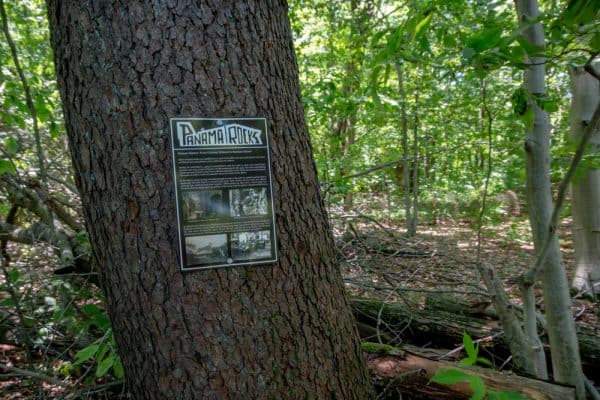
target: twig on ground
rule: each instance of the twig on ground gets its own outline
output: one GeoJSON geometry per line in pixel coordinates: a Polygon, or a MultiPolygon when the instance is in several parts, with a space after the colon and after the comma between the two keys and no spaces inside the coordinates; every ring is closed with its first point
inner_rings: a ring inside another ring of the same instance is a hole
{"type": "Polygon", "coordinates": [[[374,218],[356,211],[356,215],[349,214],[341,215],[337,218],[344,219],[356,219],[360,218],[368,220],[372,222],[382,229],[383,230],[391,237],[395,238],[400,239],[395,233],[388,228],[386,227],[374,218]]]}
{"type": "Polygon", "coordinates": [[[388,382],[382,392],[378,395],[377,400],[386,399],[394,387],[394,385],[405,380],[405,379],[410,378],[415,375],[421,375],[427,372],[423,369],[414,369],[416,370],[407,371],[400,374],[388,382]]]}
{"type": "Polygon", "coordinates": [[[0,373],[0,377],[23,376],[35,379],[48,382],[53,384],[65,387],[70,387],[71,385],[69,383],[61,381],[55,378],[36,371],[27,370],[16,367],[2,363],[0,363],[0,369],[11,371],[15,373],[1,374],[0,373]]]}
{"type": "MultiPolygon", "coordinates": [[[[501,331],[497,333],[496,334],[484,337],[473,341],[473,344],[479,344],[477,343],[492,341],[503,334],[501,331]]],[[[437,358],[440,360],[444,359],[444,358],[453,356],[464,349],[464,345],[461,345],[439,357],[437,358]]]]}
{"type": "Polygon", "coordinates": [[[124,380],[117,380],[115,381],[109,382],[84,388],[75,392],[71,393],[64,398],[68,400],[81,398],[81,397],[99,393],[107,390],[112,387],[122,385],[124,384],[124,380]]]}
{"type": "MultiPolygon", "coordinates": [[[[488,297],[490,296],[489,293],[480,291],[470,291],[454,290],[432,289],[419,288],[407,287],[399,287],[397,290],[407,292],[414,292],[437,293],[449,293],[467,295],[474,295],[488,297]]],[[[343,280],[347,283],[353,284],[360,287],[361,286],[368,287],[373,289],[382,290],[394,290],[394,287],[390,286],[377,285],[369,283],[359,281],[355,279],[350,278],[346,278],[343,280]]]]}

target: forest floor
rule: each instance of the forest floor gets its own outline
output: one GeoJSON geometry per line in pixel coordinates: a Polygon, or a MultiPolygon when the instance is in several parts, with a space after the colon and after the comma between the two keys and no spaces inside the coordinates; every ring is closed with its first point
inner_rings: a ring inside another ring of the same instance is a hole
{"type": "MultiPolygon", "coordinates": [[[[508,217],[503,221],[484,226],[481,232],[481,241],[478,245],[477,227],[467,220],[441,221],[434,225],[420,225],[415,236],[407,237],[402,220],[397,223],[382,218],[376,219],[366,213],[345,213],[339,210],[330,210],[331,222],[338,250],[342,259],[342,275],[351,298],[378,299],[388,304],[415,310],[427,308],[428,297],[434,296],[461,302],[474,308],[489,309],[491,304],[487,291],[480,279],[476,266],[479,261],[491,265],[504,284],[506,290],[514,304],[521,305],[518,283],[519,276],[526,271],[534,260],[534,254],[529,223],[526,217],[508,217]]],[[[465,357],[460,338],[450,343],[446,341],[442,343],[428,337],[424,342],[411,336],[411,320],[403,324],[390,326],[383,323],[382,327],[392,332],[392,343],[410,351],[437,359],[456,360],[465,357]]],[[[582,296],[574,293],[572,311],[578,325],[588,327],[600,337],[600,304],[582,296]]],[[[571,231],[572,219],[564,218],[558,230],[563,258],[570,282],[574,273],[574,254],[571,231]]],[[[496,367],[510,368],[510,359],[502,355],[488,353],[486,346],[484,356],[492,359],[496,367]]],[[[540,283],[535,289],[538,308],[543,312],[540,283]]],[[[366,340],[378,342],[379,331],[366,340]]],[[[597,371],[597,366],[592,366],[592,370],[597,371]]]]}
{"type": "MultiPolygon", "coordinates": [[[[467,220],[440,221],[437,225],[419,225],[416,237],[406,237],[402,221],[393,221],[369,216],[367,212],[344,213],[337,209],[330,209],[331,223],[341,261],[342,274],[350,297],[378,299],[386,303],[418,306],[427,295],[440,295],[459,299],[477,307],[489,305],[489,298],[475,268],[478,258],[492,265],[501,277],[506,289],[516,304],[520,303],[517,282],[519,275],[528,269],[533,260],[533,247],[527,218],[507,217],[504,221],[487,224],[482,230],[481,243],[478,247],[477,228],[467,220]]],[[[578,323],[586,325],[600,333],[600,304],[574,295],[573,313],[578,323]]],[[[27,379],[36,377],[19,377],[17,373],[11,382],[10,378],[0,383],[0,400],[36,398],[35,389],[41,387],[25,383],[27,379]]],[[[569,279],[572,278],[574,260],[571,233],[571,220],[567,218],[562,221],[558,232],[569,279]]],[[[0,364],[9,364],[26,370],[25,354],[21,349],[8,345],[0,345],[0,364]]],[[[461,344],[459,340],[452,343],[445,343],[440,350],[436,343],[418,344],[421,348],[429,347],[433,354],[446,354],[445,359],[454,360],[461,358],[461,344]]],[[[392,344],[404,346],[411,342],[405,338],[407,326],[398,327],[392,344]]],[[[44,384],[46,396],[55,391],[58,397],[65,394],[58,385],[44,384]]],[[[537,294],[542,311],[543,307],[538,289],[537,294]]]]}
{"type": "MultiPolygon", "coordinates": [[[[529,268],[534,260],[534,253],[528,219],[511,217],[505,221],[483,227],[479,246],[476,227],[468,221],[441,221],[436,225],[419,225],[415,237],[407,237],[404,227],[391,221],[381,221],[364,214],[345,214],[332,210],[331,215],[332,226],[337,247],[342,257],[342,272],[348,291],[354,296],[395,300],[401,298],[403,293],[432,291],[459,297],[473,303],[488,302],[486,290],[479,278],[476,267],[479,253],[480,261],[488,263],[501,278],[512,300],[519,303],[517,278],[529,268]]],[[[558,231],[563,258],[569,281],[574,277],[574,254],[571,231],[572,218],[567,218],[562,221],[558,231]]],[[[599,326],[600,304],[573,293],[573,310],[578,322],[599,326]]],[[[538,296],[538,302],[543,311],[543,304],[538,296]]]]}

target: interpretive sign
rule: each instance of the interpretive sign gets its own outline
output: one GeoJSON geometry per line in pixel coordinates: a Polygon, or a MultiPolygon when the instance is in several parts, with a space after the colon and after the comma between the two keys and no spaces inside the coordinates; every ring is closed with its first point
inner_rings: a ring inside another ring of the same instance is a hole
{"type": "Polygon", "coordinates": [[[181,270],[191,270],[275,262],[277,257],[268,132],[265,118],[171,118],[170,124],[179,236],[181,270]]]}

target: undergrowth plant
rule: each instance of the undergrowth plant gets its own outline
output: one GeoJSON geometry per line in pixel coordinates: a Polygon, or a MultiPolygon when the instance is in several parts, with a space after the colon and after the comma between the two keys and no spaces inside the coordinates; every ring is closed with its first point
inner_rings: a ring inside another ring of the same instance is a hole
{"type": "MultiPolygon", "coordinates": [[[[462,370],[451,368],[438,371],[430,380],[429,383],[436,383],[446,385],[451,385],[459,383],[467,383],[471,389],[473,393],[469,400],[526,400],[529,399],[522,394],[517,392],[504,390],[500,391],[493,391],[488,388],[482,378],[478,375],[468,373],[462,370]]],[[[463,344],[467,357],[459,361],[459,365],[464,366],[473,366],[478,363],[488,366],[493,366],[490,360],[479,356],[479,345],[474,343],[468,332],[464,332],[463,337],[463,344]]]]}

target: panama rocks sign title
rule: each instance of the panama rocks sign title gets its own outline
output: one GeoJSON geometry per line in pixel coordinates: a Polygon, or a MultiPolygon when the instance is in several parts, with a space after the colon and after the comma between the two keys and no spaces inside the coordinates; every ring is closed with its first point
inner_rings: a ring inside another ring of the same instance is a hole
{"type": "Polygon", "coordinates": [[[261,130],[237,124],[224,125],[209,129],[203,129],[196,131],[190,122],[177,122],[176,126],[178,142],[181,147],[214,146],[225,146],[256,145],[263,145],[261,130]]]}

